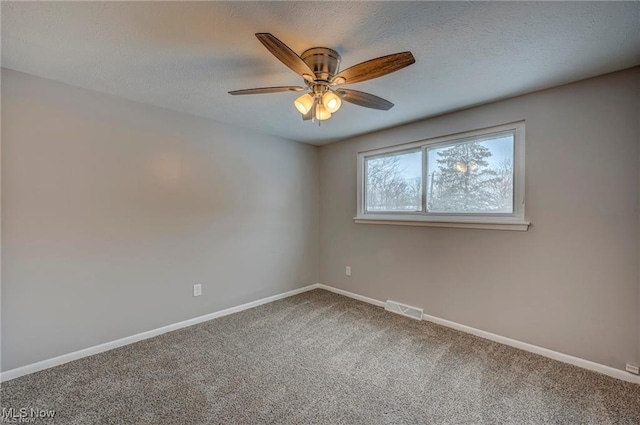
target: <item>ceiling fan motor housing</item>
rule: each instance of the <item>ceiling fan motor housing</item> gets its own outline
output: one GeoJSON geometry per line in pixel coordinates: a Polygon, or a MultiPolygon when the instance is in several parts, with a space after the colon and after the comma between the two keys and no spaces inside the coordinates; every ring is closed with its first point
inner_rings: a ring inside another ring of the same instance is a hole
{"type": "Polygon", "coordinates": [[[307,50],[302,53],[301,58],[309,67],[314,72],[316,80],[325,81],[330,81],[336,74],[338,70],[341,58],[338,52],[329,48],[321,47],[315,47],[307,50]]]}

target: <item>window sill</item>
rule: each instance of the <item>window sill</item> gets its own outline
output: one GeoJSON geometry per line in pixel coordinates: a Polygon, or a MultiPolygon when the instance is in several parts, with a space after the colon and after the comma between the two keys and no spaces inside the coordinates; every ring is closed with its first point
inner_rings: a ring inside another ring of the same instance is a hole
{"type": "Polygon", "coordinates": [[[409,226],[422,226],[433,227],[456,228],[486,229],[491,230],[516,231],[527,231],[530,223],[526,221],[493,220],[479,221],[472,220],[466,221],[439,221],[422,219],[421,217],[406,217],[370,216],[358,216],[354,218],[354,222],[358,224],[396,225],[409,226]]]}

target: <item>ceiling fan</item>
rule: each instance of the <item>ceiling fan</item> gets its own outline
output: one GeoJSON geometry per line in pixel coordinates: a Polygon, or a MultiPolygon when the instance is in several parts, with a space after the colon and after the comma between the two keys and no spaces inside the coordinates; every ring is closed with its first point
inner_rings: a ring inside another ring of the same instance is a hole
{"type": "Polygon", "coordinates": [[[256,37],[272,54],[288,67],[304,79],[306,87],[296,86],[289,86],[269,87],[230,91],[230,95],[238,95],[309,91],[296,99],[294,103],[296,108],[302,115],[303,120],[315,120],[319,123],[330,118],[340,107],[343,100],[361,106],[381,110],[389,110],[394,104],[377,96],[359,91],[343,88],[336,88],[336,86],[356,83],[380,77],[399,70],[414,63],[415,59],[410,51],[388,55],[367,61],[338,72],[341,56],[335,50],[324,47],[314,47],[303,52],[301,56],[297,54],[286,45],[270,33],[256,33],[256,37]]]}

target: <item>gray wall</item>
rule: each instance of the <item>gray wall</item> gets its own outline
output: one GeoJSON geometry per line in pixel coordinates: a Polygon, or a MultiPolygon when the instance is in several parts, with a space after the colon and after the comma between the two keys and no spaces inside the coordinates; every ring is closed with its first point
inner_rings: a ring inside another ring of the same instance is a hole
{"type": "Polygon", "coordinates": [[[626,362],[640,362],[639,276],[638,272],[639,124],[639,68],[628,70],[439,117],[321,147],[320,154],[321,209],[320,218],[320,282],[380,300],[391,299],[424,308],[425,313],[529,343],[622,369],[626,362]],[[526,216],[534,225],[526,232],[353,224],[356,211],[356,153],[360,151],[506,123],[526,119],[526,216]],[[352,277],[345,277],[345,265],[352,266],[352,277]]]}
{"type": "Polygon", "coordinates": [[[2,371],[310,284],[317,281],[382,300],[393,299],[424,308],[426,313],[622,369],[625,362],[640,362],[639,195],[639,69],[630,70],[455,113],[322,147],[318,148],[251,132],[2,69],[2,371]],[[527,233],[499,231],[354,224],[356,197],[356,152],[364,150],[520,120],[527,120],[527,216],[534,224],[527,233]],[[203,283],[203,297],[192,298],[191,285],[203,283]],[[353,267],[353,277],[344,277],[344,265],[353,267]],[[318,219],[321,233],[318,252],[318,219]]]}
{"type": "Polygon", "coordinates": [[[316,147],[262,135],[7,70],[2,70],[2,367],[3,371],[297,288],[317,282],[318,166],[316,147]],[[192,284],[203,284],[203,296],[192,298],[192,284]]]}

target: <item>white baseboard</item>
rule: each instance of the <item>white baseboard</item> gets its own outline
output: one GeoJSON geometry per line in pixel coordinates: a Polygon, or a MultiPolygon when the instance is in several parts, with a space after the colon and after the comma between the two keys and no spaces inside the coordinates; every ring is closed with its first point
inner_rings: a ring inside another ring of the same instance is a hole
{"type": "Polygon", "coordinates": [[[307,286],[265,298],[187,320],[155,329],[83,349],[77,351],[27,365],[0,373],[0,381],[3,382],[22,376],[33,373],[56,366],[85,357],[103,352],[179,329],[245,310],[295,295],[318,288],[318,283],[307,286]]]}
{"type": "Polygon", "coordinates": [[[316,288],[322,289],[338,294],[342,295],[361,301],[381,307],[385,308],[385,302],[373,299],[368,297],[353,293],[326,285],[322,284],[316,284],[316,288]]]}
{"type": "MultiPolygon", "coordinates": [[[[310,285],[283,293],[180,322],[113,341],[105,343],[0,373],[0,381],[4,382],[12,379],[56,366],[75,360],[103,352],[179,329],[245,310],[315,289],[322,289],[384,308],[385,302],[319,283],[310,285]]],[[[530,352],[629,382],[640,384],[640,377],[625,371],[523,342],[429,315],[423,313],[423,319],[451,328],[475,335],[490,340],[530,352]]]]}
{"type": "MultiPolygon", "coordinates": [[[[625,371],[559,352],[509,338],[443,319],[434,316],[423,314],[423,319],[431,322],[451,328],[499,343],[544,356],[548,358],[570,364],[615,378],[633,383],[640,384],[640,376],[635,375],[625,371]]],[[[372,304],[377,306],[384,307],[385,303],[381,301],[340,289],[321,284],[317,284],[318,288],[323,289],[358,300],[372,304]]]]}

